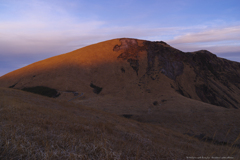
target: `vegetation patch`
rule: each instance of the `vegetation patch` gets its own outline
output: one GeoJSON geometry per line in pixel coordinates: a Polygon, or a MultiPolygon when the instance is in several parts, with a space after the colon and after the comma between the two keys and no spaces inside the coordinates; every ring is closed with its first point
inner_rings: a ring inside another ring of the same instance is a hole
{"type": "Polygon", "coordinates": [[[121,68],[122,73],[125,73],[125,69],[123,68],[121,68]]]}
{"type": "Polygon", "coordinates": [[[97,86],[92,83],[91,82],[90,87],[94,88],[93,89],[93,92],[97,94],[99,94],[102,90],[102,88],[97,86]]]}
{"type": "Polygon", "coordinates": [[[134,115],[128,114],[123,114],[122,116],[126,118],[130,118],[134,115]]]}
{"type": "Polygon", "coordinates": [[[11,86],[9,86],[9,88],[13,88],[18,84],[16,83],[11,86]]]}
{"type": "Polygon", "coordinates": [[[204,134],[196,135],[188,133],[185,134],[188,135],[192,137],[196,138],[202,141],[210,143],[217,145],[226,145],[234,147],[240,148],[240,144],[236,144],[223,141],[219,141],[213,138],[209,137],[208,137],[204,134]]]}
{"type": "Polygon", "coordinates": [[[38,94],[49,97],[55,98],[59,96],[61,94],[59,93],[58,93],[56,89],[48,88],[50,87],[41,86],[37,86],[35,87],[26,87],[21,90],[25,91],[30,92],[37,94],[38,94]]]}
{"type": "Polygon", "coordinates": [[[130,63],[130,65],[136,73],[138,76],[139,64],[138,60],[133,59],[129,59],[126,61],[130,63]]]}
{"type": "Polygon", "coordinates": [[[157,106],[155,105],[158,105],[158,103],[159,102],[155,101],[154,100],[153,105],[157,106]]]}

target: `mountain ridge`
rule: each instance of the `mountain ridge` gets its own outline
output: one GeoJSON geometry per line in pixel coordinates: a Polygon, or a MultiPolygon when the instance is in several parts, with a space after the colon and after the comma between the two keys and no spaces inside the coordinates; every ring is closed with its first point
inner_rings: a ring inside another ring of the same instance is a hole
{"type": "Polygon", "coordinates": [[[43,60],[22,68],[0,77],[1,86],[22,89],[31,87],[42,86],[52,88],[58,91],[60,95],[59,98],[73,98],[70,94],[66,95],[67,91],[83,93],[90,98],[96,96],[93,85],[103,89],[97,94],[126,94],[135,91],[131,93],[137,97],[145,96],[145,94],[140,95],[141,92],[149,92],[149,90],[154,90],[155,97],[159,97],[158,91],[152,86],[153,84],[160,89],[167,90],[171,92],[176,92],[186,97],[212,104],[228,108],[239,108],[240,100],[239,101],[240,89],[240,63],[234,62],[219,58],[215,55],[208,51],[204,50],[193,52],[183,52],[172,47],[165,42],[159,41],[154,42],[128,38],[110,40],[87,46],[71,52],[43,60]]]}

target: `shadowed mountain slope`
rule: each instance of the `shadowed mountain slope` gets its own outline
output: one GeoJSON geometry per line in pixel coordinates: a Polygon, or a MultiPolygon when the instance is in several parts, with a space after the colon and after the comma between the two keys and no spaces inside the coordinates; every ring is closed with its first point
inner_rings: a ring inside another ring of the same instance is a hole
{"type": "Polygon", "coordinates": [[[37,62],[25,67],[12,72],[0,77],[0,86],[26,90],[31,91],[52,97],[69,100],[74,98],[79,99],[78,97],[81,93],[85,96],[79,98],[86,99],[93,98],[99,96],[111,96],[120,97],[124,96],[127,99],[146,99],[146,101],[153,98],[158,99],[163,95],[172,95],[180,94],[186,97],[226,108],[240,108],[240,63],[235,62],[220,58],[210,52],[203,50],[189,53],[185,53],[170,46],[164,42],[153,42],[141,40],[124,38],[111,40],[91,45],[74,51],[37,62]],[[41,91],[48,88],[50,93],[41,91]]]}

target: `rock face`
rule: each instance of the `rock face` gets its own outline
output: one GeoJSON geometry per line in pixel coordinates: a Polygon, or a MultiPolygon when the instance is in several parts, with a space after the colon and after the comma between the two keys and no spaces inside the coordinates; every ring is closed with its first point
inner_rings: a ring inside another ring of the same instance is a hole
{"type": "Polygon", "coordinates": [[[194,69],[196,75],[196,79],[200,79],[198,80],[202,83],[195,85],[195,89],[197,94],[202,101],[216,105],[221,106],[228,108],[228,107],[239,108],[239,94],[240,75],[239,73],[240,67],[240,63],[234,62],[219,58],[215,55],[205,50],[202,50],[197,52],[192,53],[188,53],[189,55],[187,58],[187,63],[191,65],[194,69]]]}
{"type": "Polygon", "coordinates": [[[184,96],[191,98],[192,97],[191,93],[188,93],[184,86],[181,86],[179,80],[176,78],[180,76],[184,73],[184,64],[192,68],[195,76],[195,80],[189,83],[195,90],[196,94],[201,101],[215,105],[222,106],[228,108],[239,108],[239,102],[240,96],[235,93],[239,93],[240,81],[240,63],[234,62],[219,58],[215,55],[205,50],[189,53],[185,53],[171,47],[164,42],[151,42],[147,41],[143,42],[143,46],[138,46],[137,40],[131,39],[121,39],[121,45],[116,45],[113,50],[115,51],[122,50],[122,53],[117,57],[123,59],[127,61],[136,73],[138,76],[139,64],[139,57],[138,53],[141,51],[146,50],[147,54],[147,65],[146,72],[143,77],[148,75],[152,80],[156,80],[155,72],[159,74],[161,73],[174,81],[176,86],[178,86],[174,89],[184,96]]]}
{"type": "Polygon", "coordinates": [[[169,78],[173,80],[176,80],[176,77],[181,75],[182,74],[183,74],[184,65],[183,63],[184,53],[180,51],[170,47],[171,46],[165,47],[166,43],[162,42],[146,42],[146,48],[148,56],[148,68],[147,68],[149,76],[154,70],[154,66],[155,66],[159,69],[158,70],[169,78]],[[155,58],[156,60],[157,58],[158,66],[156,66],[157,64],[155,64],[155,58]]]}
{"type": "Polygon", "coordinates": [[[137,75],[138,75],[139,65],[139,56],[140,58],[139,52],[145,50],[147,53],[147,63],[148,65],[146,69],[146,73],[151,76],[151,72],[155,72],[154,68],[157,67],[161,73],[174,80],[175,80],[177,76],[181,75],[183,72],[183,68],[184,66],[182,61],[183,59],[184,53],[169,46],[164,42],[154,42],[144,41],[143,46],[139,46],[137,40],[133,39],[120,39],[121,43],[121,45],[116,45],[113,50],[113,51],[117,51],[121,50],[123,52],[117,57],[129,62],[130,66],[133,68],[137,75]],[[157,59],[158,63],[159,64],[155,64],[155,59],[157,59]]]}
{"type": "Polygon", "coordinates": [[[121,94],[132,95],[133,101],[142,97],[150,98],[166,94],[180,94],[186,97],[226,108],[240,108],[240,63],[235,62],[220,58],[210,52],[203,50],[195,52],[188,52],[186,53],[176,49],[161,41],[153,42],[134,39],[122,38],[99,43],[65,54],[50,58],[33,64],[0,77],[0,85],[3,87],[9,87],[19,89],[30,87],[42,86],[52,88],[58,91],[58,94],[62,94],[58,98],[69,99],[71,95],[62,95],[69,90],[73,92],[84,93],[89,97],[105,95],[117,95],[121,94]]]}
{"type": "Polygon", "coordinates": [[[137,40],[133,39],[120,39],[121,45],[116,45],[113,49],[113,51],[122,51],[122,53],[116,58],[126,60],[130,65],[136,73],[138,76],[139,64],[139,52],[143,50],[145,48],[140,46],[139,47],[137,40]]]}

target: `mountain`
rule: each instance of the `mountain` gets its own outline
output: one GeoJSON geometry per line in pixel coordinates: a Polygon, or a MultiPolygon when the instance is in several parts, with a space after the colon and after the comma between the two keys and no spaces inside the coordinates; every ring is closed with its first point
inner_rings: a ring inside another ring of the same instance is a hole
{"type": "MultiPolygon", "coordinates": [[[[118,131],[103,133],[110,137],[115,134],[124,133],[130,130],[136,134],[140,131],[142,136],[151,138],[151,143],[156,140],[157,147],[167,142],[159,141],[159,137],[166,139],[170,136],[176,138],[173,146],[165,145],[167,154],[161,154],[172,159],[176,158],[178,153],[182,157],[190,155],[200,156],[218,153],[220,149],[231,151],[232,154],[224,152],[222,156],[235,155],[235,151],[239,151],[240,145],[240,122],[239,118],[240,110],[240,63],[220,58],[206,50],[191,52],[183,52],[161,41],[152,42],[138,39],[123,38],[97,43],[74,51],[37,62],[9,73],[0,78],[0,95],[5,98],[0,106],[10,107],[9,111],[2,110],[6,116],[14,117],[16,105],[25,108],[24,113],[32,105],[30,113],[39,118],[52,116],[54,119],[47,118],[50,124],[61,123],[74,128],[73,124],[77,124],[78,120],[67,118],[62,122],[61,113],[68,117],[82,116],[87,119],[88,127],[98,122],[98,117],[102,117],[102,123],[106,126],[104,131],[116,126],[118,131]],[[190,144],[200,145],[193,153],[185,152],[190,144]],[[41,109],[33,109],[40,107],[50,109],[43,114],[41,109]],[[210,149],[208,154],[204,154],[212,144],[214,149],[210,149]],[[22,91],[26,91],[39,94],[44,96],[36,95],[22,91]],[[145,131],[141,132],[141,126],[145,126],[145,131]],[[181,149],[175,146],[180,146],[184,144],[181,149]],[[60,115],[54,115],[55,111],[60,115]],[[81,111],[77,111],[78,106],[81,111]],[[107,124],[111,120],[111,125],[107,124]],[[147,129],[152,131],[147,133],[147,129]],[[190,143],[191,139],[195,141],[190,143]]],[[[32,123],[32,119],[22,121],[16,120],[19,126],[26,122],[32,123]]],[[[18,115],[23,115],[19,107],[18,115]]],[[[128,144],[134,146],[135,140],[128,144]]],[[[145,155],[143,159],[152,159],[145,155]]],[[[126,138],[120,136],[122,142],[126,138]]],[[[113,143],[118,144],[115,138],[113,143]]],[[[110,138],[104,141],[112,141],[110,138]]],[[[144,146],[145,142],[139,145],[144,146]]],[[[4,122],[8,118],[3,118],[4,122]]],[[[66,128],[64,134],[68,132],[66,128]]],[[[160,154],[156,152],[150,154],[160,154]]],[[[137,151],[133,148],[132,152],[137,151]]]]}
{"type": "Polygon", "coordinates": [[[185,53],[170,46],[164,42],[153,42],[135,39],[122,38],[107,41],[85,47],[74,51],[37,62],[0,77],[0,86],[33,91],[37,92],[45,87],[53,89],[49,96],[56,97],[60,99],[71,99],[82,93],[86,99],[92,98],[98,96],[113,96],[118,97],[124,95],[128,99],[146,99],[153,98],[158,99],[163,95],[174,95],[179,94],[192,99],[227,108],[233,108],[238,109],[240,106],[240,63],[235,62],[220,58],[210,52],[203,50],[195,52],[189,52],[185,53]]]}

